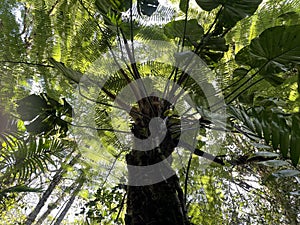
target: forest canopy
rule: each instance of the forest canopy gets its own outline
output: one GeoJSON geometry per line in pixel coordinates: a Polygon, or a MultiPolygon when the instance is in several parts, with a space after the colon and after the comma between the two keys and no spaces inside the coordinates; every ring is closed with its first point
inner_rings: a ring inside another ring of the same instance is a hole
{"type": "Polygon", "coordinates": [[[4,0],[0,5],[0,162],[0,224],[104,224],[147,225],[250,224],[300,224],[300,218],[300,33],[300,2],[295,0],[94,0],[4,0]]]}

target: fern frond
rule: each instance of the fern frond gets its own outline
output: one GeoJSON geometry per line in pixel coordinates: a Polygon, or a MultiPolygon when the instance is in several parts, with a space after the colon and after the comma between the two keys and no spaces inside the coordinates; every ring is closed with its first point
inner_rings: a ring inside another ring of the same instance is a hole
{"type": "Polygon", "coordinates": [[[37,139],[32,137],[27,140],[14,140],[15,145],[11,147],[2,148],[0,156],[2,159],[0,163],[0,169],[2,174],[2,180],[10,180],[12,176],[20,181],[25,181],[31,177],[34,174],[41,172],[45,173],[48,168],[50,164],[54,166],[56,165],[53,157],[61,158],[63,157],[63,153],[66,148],[62,142],[55,139],[49,140],[41,138],[37,139]]]}

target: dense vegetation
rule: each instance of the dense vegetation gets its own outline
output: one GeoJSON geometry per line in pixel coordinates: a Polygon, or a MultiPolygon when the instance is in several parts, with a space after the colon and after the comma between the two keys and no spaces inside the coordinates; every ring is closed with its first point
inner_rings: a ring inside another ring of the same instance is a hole
{"type": "Polygon", "coordinates": [[[0,224],[124,224],[128,225],[159,224],[300,224],[300,178],[299,174],[300,142],[300,8],[298,0],[170,0],[166,1],[150,0],[94,0],[4,0],[0,7],[0,106],[0,224]]]}

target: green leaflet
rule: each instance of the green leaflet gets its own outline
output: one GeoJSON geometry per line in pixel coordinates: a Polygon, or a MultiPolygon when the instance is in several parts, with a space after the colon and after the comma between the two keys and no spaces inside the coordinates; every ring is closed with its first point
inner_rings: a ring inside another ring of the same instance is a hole
{"type": "Polygon", "coordinates": [[[287,125],[285,120],[282,118],[281,117],[280,124],[280,151],[282,154],[284,158],[286,158],[288,157],[288,153],[290,141],[290,129],[287,125]]]}
{"type": "MultiPolygon", "coordinates": [[[[227,112],[235,119],[243,123],[242,128],[247,131],[248,135],[255,134],[259,137],[264,139],[265,143],[272,146],[274,150],[279,149],[281,154],[285,158],[291,159],[294,166],[298,165],[300,157],[300,119],[299,114],[285,115],[275,106],[272,105],[271,108],[267,107],[259,110],[257,108],[253,108],[249,111],[247,111],[241,107],[240,108],[230,107],[227,112]]],[[[253,144],[253,145],[260,149],[259,144],[253,144]]]]}
{"type": "MultiPolygon", "coordinates": [[[[32,174],[36,174],[40,171],[45,172],[49,164],[55,165],[55,163],[51,157],[51,156],[55,156],[61,158],[65,148],[62,143],[62,142],[56,139],[47,139],[32,137],[25,141],[21,140],[15,142],[16,146],[15,148],[9,151],[5,151],[1,152],[0,156],[4,159],[5,167],[9,174],[13,174],[17,176],[19,180],[25,180],[29,179],[32,174]]],[[[2,179],[9,179],[10,176],[6,177],[2,177],[2,179]]]]}
{"type": "Polygon", "coordinates": [[[298,195],[299,197],[300,193],[300,190],[296,191],[290,192],[291,195],[298,195]]]}
{"type": "Polygon", "coordinates": [[[13,192],[17,193],[22,192],[42,192],[42,189],[40,188],[32,188],[28,186],[24,185],[18,185],[5,189],[1,190],[0,192],[0,196],[5,194],[6,193],[13,192]]]}
{"type": "MultiPolygon", "coordinates": [[[[278,157],[278,154],[276,153],[274,153],[266,151],[261,151],[263,152],[255,152],[253,157],[258,156],[268,158],[278,157]]],[[[251,158],[250,156],[249,160],[251,158]]]]}
{"type": "Polygon", "coordinates": [[[272,133],[272,146],[275,151],[278,147],[280,143],[280,130],[279,119],[277,114],[273,113],[272,118],[271,126],[272,128],[271,127],[272,133]]]}
{"type": "Polygon", "coordinates": [[[258,164],[261,164],[265,166],[271,167],[275,167],[288,166],[289,164],[288,162],[281,160],[270,160],[266,161],[258,162],[258,164]]]}
{"type": "Polygon", "coordinates": [[[262,124],[263,135],[266,143],[269,144],[269,143],[271,139],[271,132],[270,125],[264,120],[263,119],[262,124]]]}
{"type": "Polygon", "coordinates": [[[299,116],[295,114],[292,118],[292,127],[291,136],[290,151],[290,155],[293,165],[295,166],[298,164],[300,156],[300,120],[299,116]]]}
{"type": "Polygon", "coordinates": [[[255,126],[255,130],[256,130],[258,136],[262,138],[263,137],[262,134],[263,130],[262,132],[262,126],[260,122],[257,118],[254,118],[253,121],[255,126]]]}
{"type": "Polygon", "coordinates": [[[298,170],[293,170],[288,169],[284,170],[281,170],[274,173],[273,172],[273,176],[281,178],[286,177],[290,177],[299,175],[300,173],[298,170]]]}

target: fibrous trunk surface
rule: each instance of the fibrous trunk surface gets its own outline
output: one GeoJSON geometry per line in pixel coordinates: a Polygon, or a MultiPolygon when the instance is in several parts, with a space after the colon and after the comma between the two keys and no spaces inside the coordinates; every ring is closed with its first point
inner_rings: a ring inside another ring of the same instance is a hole
{"type": "MultiPolygon", "coordinates": [[[[187,225],[186,213],[183,198],[183,193],[179,184],[179,179],[171,167],[172,161],[170,156],[177,144],[172,135],[168,130],[162,142],[155,148],[147,151],[133,150],[127,155],[126,159],[128,167],[128,176],[129,184],[127,188],[127,213],[125,219],[127,225],[187,225]],[[139,173],[131,166],[147,168],[139,173]],[[165,173],[173,175],[165,178],[165,173]],[[159,182],[156,181],[159,177],[159,182]]],[[[135,117],[132,129],[133,134],[139,139],[145,139],[151,135],[149,129],[149,123],[152,118],[159,117],[166,120],[162,113],[166,102],[158,102],[158,99],[152,98],[140,100],[139,105],[142,110],[139,110],[139,116],[135,117]],[[153,102],[151,104],[149,100],[153,102]],[[146,114],[148,116],[142,116],[146,114]]]]}

